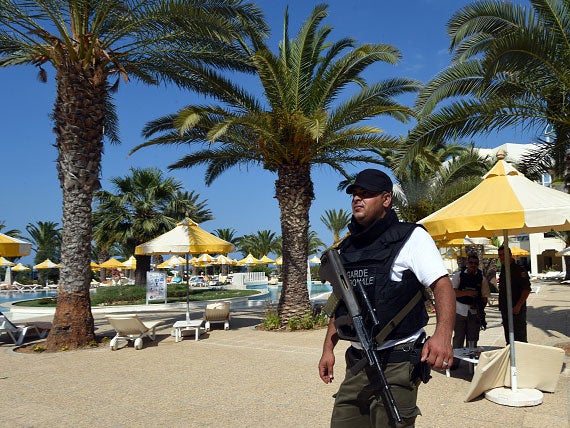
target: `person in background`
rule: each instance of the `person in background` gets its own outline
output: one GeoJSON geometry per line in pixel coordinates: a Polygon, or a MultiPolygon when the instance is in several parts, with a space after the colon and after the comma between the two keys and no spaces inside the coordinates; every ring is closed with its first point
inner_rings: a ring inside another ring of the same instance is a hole
{"type": "MultiPolygon", "coordinates": [[[[456,296],[456,311],[453,342],[453,349],[466,347],[475,348],[479,339],[479,333],[484,322],[486,327],[484,309],[490,295],[489,285],[487,280],[479,268],[479,260],[476,253],[470,253],[467,258],[467,262],[466,266],[454,274],[452,281],[456,296]]],[[[459,365],[459,360],[454,358],[454,362],[450,369],[453,370],[457,369],[459,365]]]]}
{"type": "Polygon", "coordinates": [[[354,183],[347,188],[347,193],[351,195],[352,217],[349,227],[350,235],[338,246],[342,262],[352,283],[360,282],[376,310],[381,328],[397,315],[420,289],[430,286],[434,293],[437,318],[435,332],[426,341],[424,328],[428,319],[424,301],[420,300],[405,316],[378,347],[378,352],[385,366],[384,373],[402,418],[402,423],[396,423],[382,401],[377,373],[367,368],[354,373],[349,369],[366,357],[362,347],[355,337],[349,338],[344,334],[344,325],[336,325],[334,320],[346,318],[346,308],[342,304],[331,319],[326,334],[321,358],[318,365],[320,378],[327,384],[333,382],[334,348],[340,338],[352,341],[345,354],[347,371],[336,395],[331,421],[331,427],[393,427],[414,426],[416,417],[420,412],[416,404],[418,387],[422,380],[427,381],[426,377],[419,374],[426,366],[444,370],[452,361],[451,335],[454,323],[455,297],[447,271],[432,239],[424,229],[414,224],[400,222],[392,207],[392,182],[386,174],[376,169],[365,169],[358,174],[354,183]]]}
{"type": "Polygon", "coordinates": [[[499,279],[499,309],[501,313],[505,339],[507,346],[510,342],[509,337],[508,312],[506,279],[505,274],[505,264],[509,263],[510,267],[512,306],[513,319],[514,341],[527,342],[526,314],[527,310],[526,301],[531,291],[530,279],[527,271],[515,263],[509,251],[507,256],[504,246],[500,246],[498,250],[499,258],[501,262],[501,269],[499,279]]]}

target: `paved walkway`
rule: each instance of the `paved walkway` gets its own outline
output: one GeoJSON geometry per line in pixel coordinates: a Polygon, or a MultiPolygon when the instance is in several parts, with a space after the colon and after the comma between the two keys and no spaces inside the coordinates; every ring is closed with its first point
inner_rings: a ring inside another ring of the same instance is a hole
{"type": "MultiPolygon", "coordinates": [[[[140,313],[142,319],[163,319],[170,325],[158,330],[157,342],[146,341],[143,350],[135,351],[132,346],[113,352],[107,348],[52,354],[24,354],[12,352],[14,346],[0,341],[0,386],[3,392],[0,406],[2,425],[14,427],[128,427],[132,426],[237,427],[328,427],[334,392],[344,373],[343,344],[337,346],[336,384],[324,385],[316,373],[325,330],[283,333],[256,331],[254,327],[263,315],[263,307],[232,310],[231,331],[223,331],[218,324],[198,342],[188,338],[176,344],[171,334],[171,325],[184,317],[184,308],[177,307],[170,310],[140,313]]],[[[562,370],[556,393],[544,393],[544,402],[537,407],[514,408],[501,406],[481,398],[468,403],[462,402],[471,381],[466,367],[461,367],[448,378],[436,371],[431,381],[420,388],[419,405],[424,415],[417,419],[417,427],[516,427],[568,426],[570,370],[562,370]]],[[[570,285],[542,283],[540,293],[529,296],[529,342],[548,345],[570,341],[570,285]]],[[[502,346],[504,341],[497,307],[488,309],[488,329],[482,333],[480,344],[502,346]]],[[[95,313],[97,333],[110,335],[114,332],[105,321],[103,314],[95,313]]],[[[202,317],[201,309],[193,309],[192,317],[202,317]]],[[[433,318],[427,331],[433,331],[433,318]]],[[[40,319],[51,319],[45,315],[40,319]]]]}

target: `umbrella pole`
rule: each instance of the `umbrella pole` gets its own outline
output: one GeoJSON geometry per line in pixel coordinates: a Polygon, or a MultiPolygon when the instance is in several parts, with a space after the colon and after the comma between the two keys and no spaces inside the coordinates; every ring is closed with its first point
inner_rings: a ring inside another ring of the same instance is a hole
{"type": "Polygon", "coordinates": [[[514,340],[514,326],[511,283],[511,274],[510,267],[511,261],[510,252],[508,244],[508,230],[503,230],[503,241],[505,256],[505,283],[507,295],[508,324],[509,334],[510,355],[511,371],[511,389],[516,392],[518,388],[514,340]]]}
{"type": "Polygon", "coordinates": [[[187,281],[186,294],[186,321],[189,322],[190,320],[190,316],[189,295],[190,282],[189,267],[189,261],[188,254],[185,254],[186,262],[187,281]]]}
{"type": "Polygon", "coordinates": [[[489,400],[498,404],[514,407],[533,406],[543,403],[543,394],[539,389],[529,388],[518,389],[517,380],[517,373],[515,359],[514,326],[512,307],[511,275],[510,266],[511,259],[508,244],[508,230],[504,229],[503,234],[504,239],[503,242],[505,254],[505,284],[500,286],[506,286],[507,302],[510,354],[510,358],[511,368],[510,366],[511,389],[503,388],[493,388],[485,393],[485,397],[489,400]]]}

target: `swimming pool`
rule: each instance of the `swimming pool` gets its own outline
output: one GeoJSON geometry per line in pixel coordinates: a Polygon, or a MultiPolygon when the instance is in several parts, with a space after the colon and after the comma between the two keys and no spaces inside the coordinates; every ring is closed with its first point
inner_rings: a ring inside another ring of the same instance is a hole
{"type": "Polygon", "coordinates": [[[27,292],[19,291],[12,291],[4,291],[0,292],[0,311],[6,312],[9,311],[9,307],[3,307],[2,304],[5,303],[33,299],[48,297],[54,297],[58,293],[54,290],[46,291],[25,291],[27,292]]]}
{"type": "MultiPolygon", "coordinates": [[[[258,290],[268,292],[261,295],[249,297],[249,300],[258,301],[260,300],[270,302],[278,302],[280,296],[282,285],[274,285],[262,284],[260,285],[246,285],[246,289],[258,290]]],[[[324,284],[320,282],[313,282],[308,284],[309,296],[312,301],[319,301],[317,302],[326,301],[329,295],[323,296],[324,293],[328,293],[332,291],[332,287],[329,283],[324,284]]]]}

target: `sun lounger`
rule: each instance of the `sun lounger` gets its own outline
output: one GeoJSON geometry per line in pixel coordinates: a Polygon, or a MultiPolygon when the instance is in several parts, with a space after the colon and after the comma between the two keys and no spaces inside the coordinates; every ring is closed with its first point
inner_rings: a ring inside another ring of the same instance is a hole
{"type": "Polygon", "coordinates": [[[17,346],[22,344],[27,333],[31,331],[35,333],[40,338],[45,338],[51,327],[51,323],[47,322],[38,323],[32,322],[27,322],[23,325],[17,325],[12,322],[0,311],[0,333],[6,333],[17,346]]]}
{"type": "Polygon", "coordinates": [[[135,314],[127,314],[123,315],[109,315],[105,317],[116,331],[116,334],[110,342],[110,346],[111,350],[116,350],[127,345],[130,340],[134,341],[134,348],[139,351],[143,346],[143,338],[148,337],[152,340],[155,340],[156,335],[155,334],[156,327],[164,323],[163,321],[156,321],[144,322],[135,314]]]}
{"type": "Polygon", "coordinates": [[[42,287],[38,284],[24,284],[18,283],[16,280],[15,282],[14,280],[13,285],[17,291],[34,291],[39,288],[42,287]]]}
{"type": "Polygon", "coordinates": [[[224,330],[229,330],[230,312],[230,302],[214,302],[206,305],[204,319],[205,317],[205,327],[206,331],[210,331],[210,323],[224,323],[224,330]]]}

